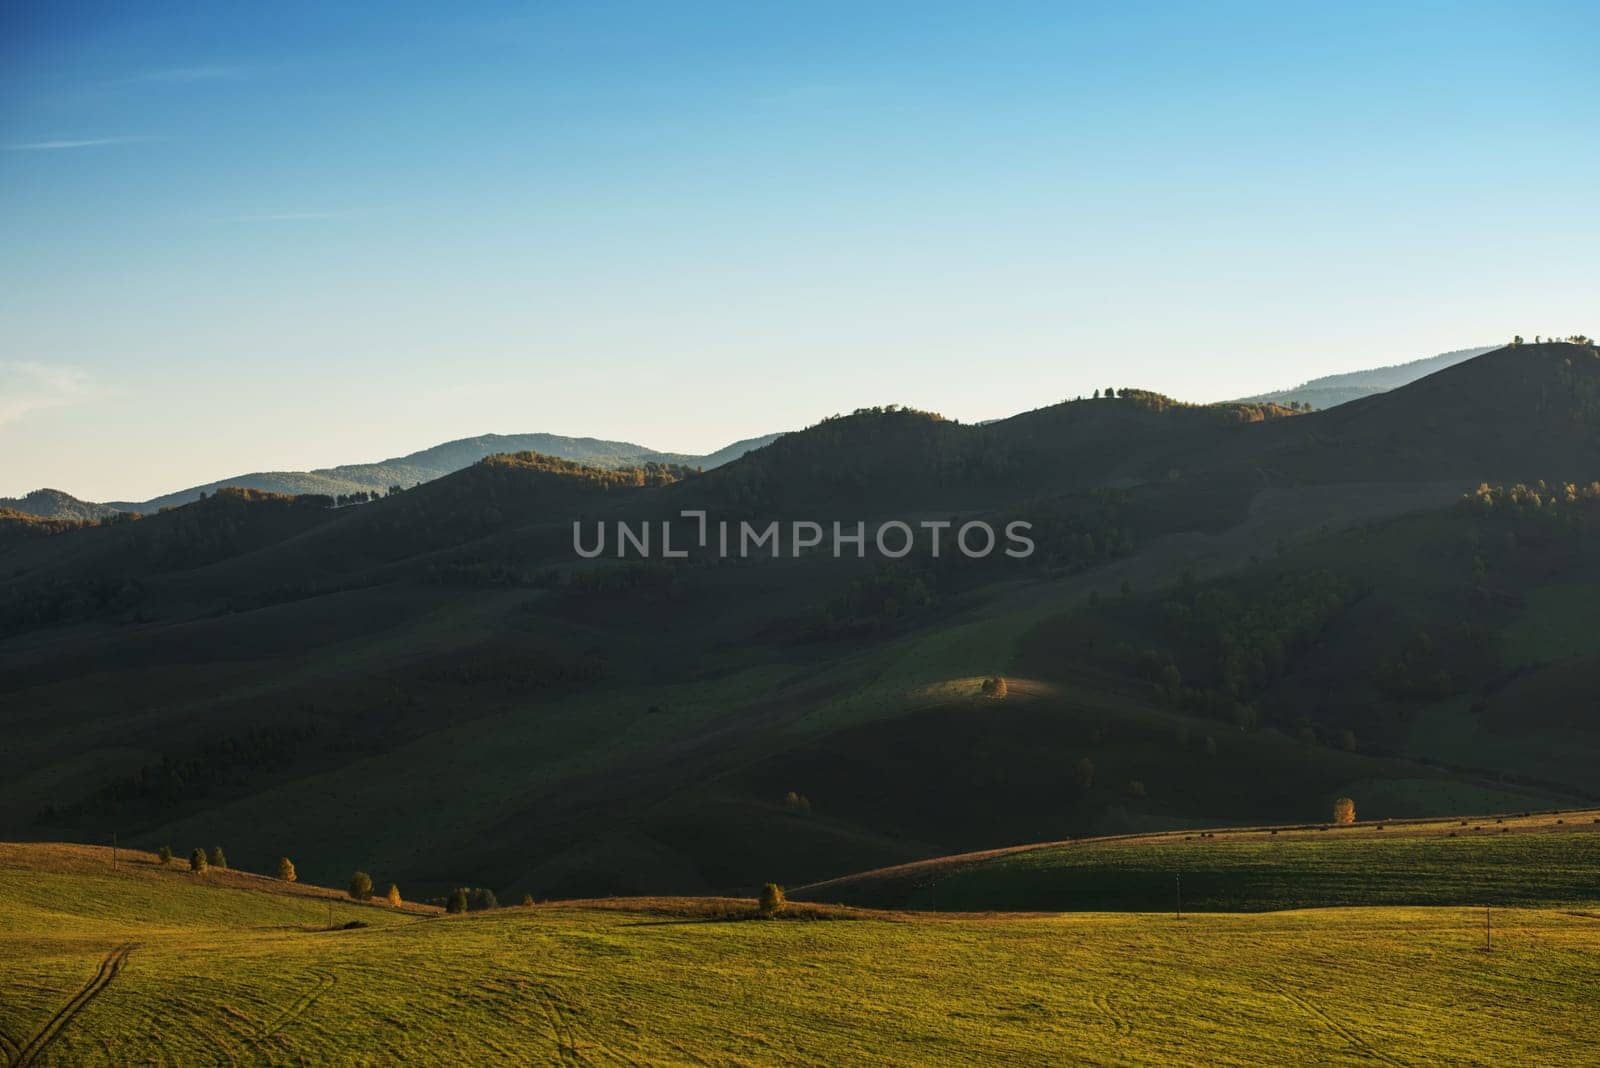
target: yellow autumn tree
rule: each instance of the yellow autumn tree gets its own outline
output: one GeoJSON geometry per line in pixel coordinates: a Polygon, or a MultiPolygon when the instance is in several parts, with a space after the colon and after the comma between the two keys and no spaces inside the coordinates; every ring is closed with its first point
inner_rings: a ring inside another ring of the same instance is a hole
{"type": "Polygon", "coordinates": [[[761,890],[758,904],[760,915],[770,918],[776,916],[786,908],[787,903],[784,891],[777,883],[765,883],[761,890]]]}
{"type": "Polygon", "coordinates": [[[1335,800],[1333,808],[1333,821],[1337,824],[1351,824],[1355,822],[1355,804],[1352,798],[1346,797],[1340,797],[1335,800]]]}
{"type": "Polygon", "coordinates": [[[387,892],[387,900],[389,905],[397,907],[402,903],[401,895],[396,884],[392,883],[387,892]]]}

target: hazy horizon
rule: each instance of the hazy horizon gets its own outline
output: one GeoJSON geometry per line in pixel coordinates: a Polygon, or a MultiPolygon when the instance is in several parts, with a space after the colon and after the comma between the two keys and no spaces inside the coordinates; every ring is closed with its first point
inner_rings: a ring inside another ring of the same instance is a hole
{"type": "MultiPolygon", "coordinates": [[[[490,436],[512,437],[542,434],[572,438],[584,438],[640,445],[662,453],[706,455],[743,440],[804,429],[829,417],[849,413],[854,408],[820,414],[804,423],[786,427],[777,427],[695,448],[675,448],[622,435],[537,429],[515,430],[481,430],[428,441],[381,455],[361,456],[357,458],[322,459],[297,466],[262,464],[209,474],[176,484],[137,494],[107,493],[93,496],[75,492],[69,487],[41,483],[10,491],[0,484],[0,497],[19,498],[39,489],[50,489],[65,492],[81,500],[100,502],[137,502],[149,500],[188,488],[250,473],[309,471],[380,462],[397,459],[454,441],[490,436]]],[[[1004,419],[1038,407],[1066,400],[1071,397],[1050,398],[1017,410],[996,415],[964,418],[945,412],[938,413],[968,424],[1004,419]]],[[[1371,368],[1403,364],[1480,346],[1456,346],[1426,356],[1373,364],[1371,368]]],[[[1295,388],[1309,379],[1296,382],[1264,387],[1246,395],[1269,393],[1295,388]]],[[[866,407],[899,403],[892,401],[879,401],[855,407],[866,407]]],[[[1344,369],[1356,371],[1369,369],[1364,367],[1344,369]]],[[[1093,393],[1092,389],[1080,394],[1087,397],[1093,393]]],[[[1342,373],[1336,369],[1326,373],[1332,375],[1342,373]]]]}
{"type": "Polygon", "coordinates": [[[387,10],[384,17],[303,5],[231,11],[120,12],[66,3],[0,15],[0,346],[0,495],[52,486],[86,499],[136,500],[253,470],[295,470],[380,459],[487,432],[586,435],[695,454],[869,404],[900,403],[978,422],[1109,386],[1135,385],[1202,402],[1285,388],[1322,375],[1418,359],[1459,346],[1592,328],[1600,97],[1589,53],[1600,14],[1583,3],[1287,10],[1275,4],[1145,8],[808,5],[803,11],[721,5],[387,10]]]}

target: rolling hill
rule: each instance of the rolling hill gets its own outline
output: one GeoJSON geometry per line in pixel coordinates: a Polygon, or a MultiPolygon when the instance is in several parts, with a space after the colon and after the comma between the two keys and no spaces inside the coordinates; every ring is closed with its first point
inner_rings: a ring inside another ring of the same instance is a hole
{"type": "Polygon", "coordinates": [[[42,488],[31,492],[20,498],[0,498],[0,509],[36,516],[42,518],[86,521],[99,519],[114,515],[123,509],[113,505],[82,501],[60,490],[42,488]]]}
{"type": "MultiPolygon", "coordinates": [[[[0,1047],[11,1063],[519,1063],[667,1064],[720,1063],[1026,1064],[1080,1060],[1129,1064],[1216,1063],[1581,1063],[1600,1037],[1592,1006],[1600,991],[1591,959],[1597,914],[1590,909],[1496,909],[1484,953],[1484,911],[1478,907],[1366,907],[1246,915],[1105,913],[988,915],[870,912],[797,904],[770,921],[755,920],[751,900],[648,899],[538,904],[445,916],[426,906],[359,903],[322,888],[214,869],[201,876],[161,865],[154,855],[100,847],[0,844],[0,1047]]],[[[1490,849],[1541,838],[1514,836],[1484,843],[1490,849]]]]}
{"type": "Polygon", "coordinates": [[[530,454],[491,458],[397,495],[348,507],[238,491],[136,521],[24,537],[0,547],[0,715],[12,744],[0,756],[0,834],[17,839],[85,838],[117,830],[128,843],[228,840],[253,864],[293,854],[308,879],[335,881],[359,863],[430,895],[466,880],[506,896],[726,892],[769,877],[792,885],[952,852],[1080,836],[1317,819],[1338,792],[1397,817],[1570,807],[1600,796],[1600,729],[1587,702],[1600,652],[1576,620],[1600,587],[1589,498],[1561,483],[1593,465],[1600,356],[1581,344],[1501,349],[1370,400],[1303,415],[1271,405],[1188,406],[1142,391],[1054,406],[978,427],[893,408],[832,419],[704,474],[660,464],[608,471],[530,454]],[[577,560],[572,522],[667,520],[696,507],[729,519],[1033,521],[1039,550],[1031,559],[795,557],[577,560]],[[1481,481],[1504,481],[1488,507],[1461,499],[1481,481]],[[1012,681],[1003,701],[981,693],[994,674],[1012,681]]]}
{"type": "Polygon", "coordinates": [[[881,908],[962,911],[1160,911],[1181,906],[1200,912],[1274,910],[1366,906],[1588,906],[1600,892],[1594,873],[1600,862],[1600,809],[1458,818],[1202,830],[1047,843],[935,859],[829,880],[792,891],[796,899],[881,908]]]}

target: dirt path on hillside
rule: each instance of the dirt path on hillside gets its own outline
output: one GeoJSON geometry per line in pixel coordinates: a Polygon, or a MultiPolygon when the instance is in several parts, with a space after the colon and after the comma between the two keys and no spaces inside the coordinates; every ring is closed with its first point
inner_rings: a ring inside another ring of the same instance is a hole
{"type": "Polygon", "coordinates": [[[121,970],[134,947],[134,943],[127,943],[110,952],[102,961],[95,975],[59,1010],[39,1030],[21,1049],[12,1062],[14,1068],[26,1068],[34,1063],[37,1057],[86,1006],[107,987],[121,970]]]}

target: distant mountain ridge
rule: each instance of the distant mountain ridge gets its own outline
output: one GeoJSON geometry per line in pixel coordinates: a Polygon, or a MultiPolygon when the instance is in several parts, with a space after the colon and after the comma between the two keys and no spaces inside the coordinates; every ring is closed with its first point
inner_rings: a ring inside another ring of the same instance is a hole
{"type": "Polygon", "coordinates": [[[1499,346],[1481,346],[1442,353],[1434,356],[1395,365],[1319,377],[1289,389],[1255,395],[1240,399],[1244,401],[1309,404],[1315,409],[1324,409],[1391,390],[1491,351],[1499,346]]]}
{"type": "MultiPolygon", "coordinates": [[[[290,494],[337,495],[386,490],[394,485],[409,487],[459,471],[490,455],[528,451],[597,467],[616,468],[655,462],[714,469],[783,437],[777,433],[742,440],[705,455],[660,452],[634,443],[535,433],[512,435],[489,434],[447,442],[410,454],[373,463],[344,465],[307,471],[253,472],[198,485],[143,501],[88,502],[56,489],[40,489],[20,498],[0,498],[0,508],[57,519],[98,519],[121,512],[151,512],[188,503],[226,486],[290,494]]],[[[1242,398],[1238,403],[1302,404],[1321,410],[1387,392],[1494,350],[1493,345],[1451,351],[1405,363],[1320,377],[1293,388],[1242,398]]]]}
{"type": "Polygon", "coordinates": [[[705,455],[660,452],[634,443],[534,433],[513,435],[490,434],[450,441],[410,454],[373,463],[343,465],[309,471],[252,472],[191,487],[144,501],[88,502],[56,489],[38,489],[20,498],[0,498],[0,507],[47,518],[94,520],[121,512],[147,513],[192,502],[225,486],[279,493],[338,495],[385,490],[396,485],[408,488],[458,471],[494,454],[529,451],[602,468],[630,467],[649,463],[678,464],[709,469],[720,466],[783,436],[777,433],[742,440],[705,455]]]}
{"type": "Polygon", "coordinates": [[[120,509],[111,505],[82,501],[62,491],[49,488],[43,488],[33,491],[20,498],[0,498],[0,510],[9,510],[50,519],[85,520],[97,520],[117,513],[120,509]]]}

